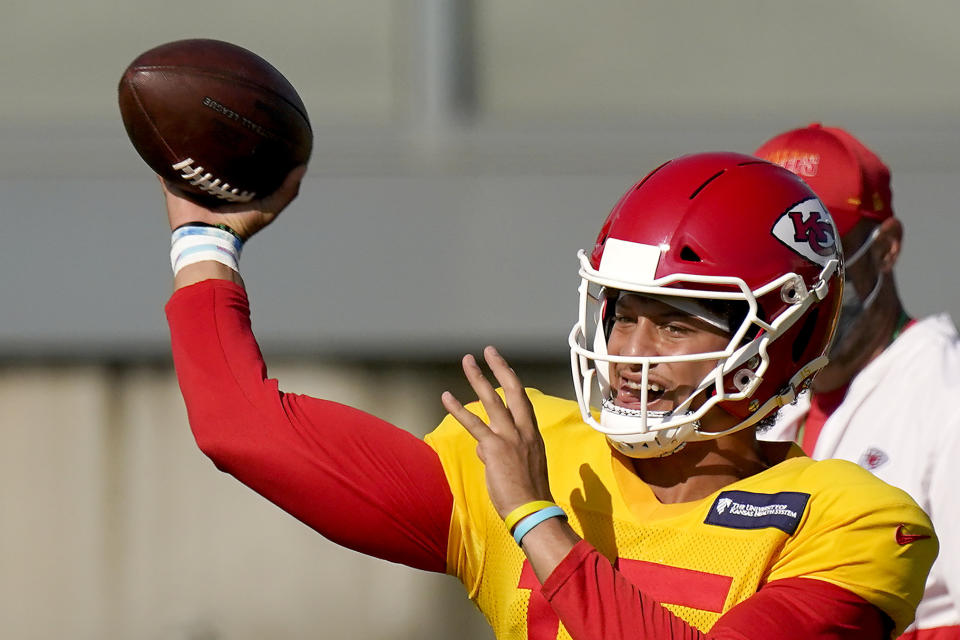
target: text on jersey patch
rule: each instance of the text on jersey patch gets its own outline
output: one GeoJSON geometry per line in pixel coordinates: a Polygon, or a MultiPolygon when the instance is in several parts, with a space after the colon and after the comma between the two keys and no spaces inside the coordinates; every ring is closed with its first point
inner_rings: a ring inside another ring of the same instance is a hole
{"type": "Polygon", "coordinates": [[[773,494],[756,493],[741,491],[726,491],[720,493],[712,505],[704,522],[712,525],[742,529],[758,529],[774,527],[792,535],[796,531],[811,494],[796,492],[781,492],[773,494]]]}

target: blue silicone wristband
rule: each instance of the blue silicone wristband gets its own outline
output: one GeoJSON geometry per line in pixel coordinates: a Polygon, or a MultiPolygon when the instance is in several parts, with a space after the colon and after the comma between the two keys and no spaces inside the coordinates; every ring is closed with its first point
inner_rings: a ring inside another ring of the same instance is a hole
{"type": "Polygon", "coordinates": [[[567,516],[563,509],[558,506],[552,506],[537,511],[520,521],[514,529],[513,535],[516,542],[519,546],[523,538],[532,529],[543,522],[551,518],[558,517],[562,518],[566,520],[567,516]]]}

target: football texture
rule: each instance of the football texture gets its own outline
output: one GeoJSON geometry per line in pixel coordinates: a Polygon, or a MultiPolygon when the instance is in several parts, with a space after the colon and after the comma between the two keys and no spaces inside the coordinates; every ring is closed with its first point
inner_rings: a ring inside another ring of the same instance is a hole
{"type": "Polygon", "coordinates": [[[243,47],[217,40],[193,39],[167,43],[142,53],[127,67],[119,83],[119,107],[128,136],[144,162],[187,197],[212,209],[226,203],[240,203],[263,197],[277,189],[291,169],[308,161],[312,148],[312,132],[305,106],[292,84],[267,61],[243,47]]]}

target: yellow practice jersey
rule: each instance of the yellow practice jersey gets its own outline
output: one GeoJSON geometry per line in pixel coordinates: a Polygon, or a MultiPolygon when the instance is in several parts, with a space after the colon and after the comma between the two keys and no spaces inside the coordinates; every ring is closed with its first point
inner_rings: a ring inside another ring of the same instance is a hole
{"type": "MultiPolygon", "coordinates": [[[[930,520],[907,494],[888,485],[852,463],[836,460],[814,462],[795,447],[784,461],[702,499],[688,503],[662,504],[633,472],[630,460],[616,453],[601,434],[582,422],[577,403],[548,396],[532,389],[527,392],[534,406],[549,459],[550,484],[555,501],[567,512],[572,527],[648,595],[703,632],[709,630],[722,614],[754,593],[769,581],[799,577],[822,580],[849,590],[887,613],[901,632],[912,619],[923,590],[925,576],[938,550],[930,520]]],[[[439,453],[454,499],[448,551],[448,572],[461,580],[499,638],[570,638],[539,591],[539,583],[492,505],[486,489],[483,465],[476,456],[476,441],[450,416],[425,441],[439,453]]],[[[486,418],[477,402],[468,408],[486,418]]]]}

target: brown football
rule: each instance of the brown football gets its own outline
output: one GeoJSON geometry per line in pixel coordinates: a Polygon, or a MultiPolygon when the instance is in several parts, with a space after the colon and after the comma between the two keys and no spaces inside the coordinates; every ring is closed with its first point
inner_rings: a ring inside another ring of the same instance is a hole
{"type": "Polygon", "coordinates": [[[244,48],[219,40],[191,39],[167,43],[142,53],[128,66],[119,83],[119,107],[128,136],[143,160],[157,173],[178,187],[185,195],[211,208],[230,202],[243,202],[265,196],[277,188],[291,169],[308,161],[312,148],[312,132],[305,106],[292,84],[266,60],[244,48]]]}

